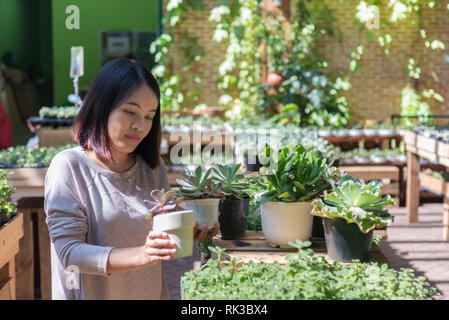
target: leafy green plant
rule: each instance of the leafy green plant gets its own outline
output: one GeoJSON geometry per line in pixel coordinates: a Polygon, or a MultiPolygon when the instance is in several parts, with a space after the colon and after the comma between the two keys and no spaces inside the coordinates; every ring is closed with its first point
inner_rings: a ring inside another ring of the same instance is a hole
{"type": "Polygon", "coordinates": [[[343,300],[396,300],[403,299],[425,300],[432,299],[438,294],[435,288],[431,287],[424,277],[418,277],[414,275],[414,270],[401,268],[398,272],[385,264],[380,265],[376,262],[347,264],[335,261],[331,263],[323,256],[316,256],[310,248],[310,241],[302,242],[298,240],[291,246],[298,248],[298,252],[286,255],[286,264],[282,265],[276,262],[270,264],[262,262],[258,263],[251,261],[246,264],[236,259],[229,260],[222,248],[208,248],[217,255],[218,259],[210,259],[198,271],[192,270],[185,273],[181,280],[181,289],[183,293],[184,299],[205,300],[343,300]]]}
{"type": "Polygon", "coordinates": [[[11,197],[15,190],[15,188],[8,180],[8,172],[4,170],[0,170],[0,218],[7,220],[9,220],[12,216],[12,215],[16,213],[16,208],[12,205],[11,201],[11,197]]]}
{"type": "Polygon", "coordinates": [[[183,179],[176,179],[180,186],[178,190],[179,192],[184,198],[199,199],[222,197],[224,195],[221,191],[221,184],[216,181],[211,167],[205,171],[204,171],[202,166],[198,166],[195,171],[191,171],[186,169],[184,175],[182,173],[183,179]]]}
{"type": "Polygon", "coordinates": [[[238,172],[242,164],[222,165],[218,164],[217,167],[212,169],[215,175],[215,180],[221,184],[221,191],[225,196],[226,198],[237,199],[241,199],[248,197],[247,187],[248,189],[248,183],[245,179],[245,175],[249,172],[238,173],[238,172]]]}
{"type": "Polygon", "coordinates": [[[389,195],[382,197],[381,187],[382,183],[378,181],[372,181],[366,184],[346,174],[338,183],[334,184],[331,193],[325,192],[323,199],[318,198],[313,201],[311,214],[325,218],[345,221],[357,224],[362,233],[367,233],[376,227],[381,228],[392,222],[392,217],[385,208],[386,205],[393,205],[394,202],[389,195]]]}
{"type": "Polygon", "coordinates": [[[161,214],[179,211],[184,209],[178,204],[184,199],[176,195],[176,190],[172,189],[167,191],[164,189],[160,190],[156,189],[151,191],[150,196],[153,200],[144,200],[143,202],[148,205],[154,206],[149,210],[149,214],[146,217],[147,220],[151,219],[155,216],[161,214]]]}
{"type": "Polygon", "coordinates": [[[327,171],[331,168],[331,164],[327,164],[326,158],[317,150],[307,152],[303,146],[298,145],[293,148],[285,147],[277,152],[273,152],[268,146],[267,151],[273,159],[269,164],[265,164],[260,171],[262,175],[266,175],[266,182],[267,190],[260,195],[260,202],[274,201],[295,202],[309,201],[326,189],[330,187],[328,180],[327,171]],[[269,167],[275,161],[275,169],[269,167]],[[276,153],[278,158],[274,158],[276,153]]]}

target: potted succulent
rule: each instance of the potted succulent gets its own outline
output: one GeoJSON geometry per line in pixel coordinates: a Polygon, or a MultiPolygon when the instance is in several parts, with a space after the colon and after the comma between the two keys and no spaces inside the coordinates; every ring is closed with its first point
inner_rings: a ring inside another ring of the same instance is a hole
{"type": "Polygon", "coordinates": [[[186,210],[178,204],[183,200],[176,195],[176,190],[171,190],[165,191],[165,189],[159,190],[157,189],[152,191],[150,195],[153,200],[144,200],[145,204],[153,206],[146,217],[147,220],[152,218],[153,222],[153,230],[159,232],[165,232],[170,236],[168,237],[176,243],[177,252],[172,259],[191,256],[193,248],[194,214],[192,210],[186,210]]]}
{"type": "Polygon", "coordinates": [[[388,225],[392,221],[392,217],[385,208],[385,206],[395,204],[389,195],[382,197],[381,186],[383,184],[378,181],[371,181],[368,185],[348,175],[346,175],[336,183],[330,182],[334,185],[330,193],[325,192],[322,199],[318,198],[313,201],[311,214],[323,217],[323,223],[327,248],[329,257],[332,259],[344,262],[350,262],[355,259],[362,261],[368,261],[373,238],[373,230],[376,228],[382,228],[388,225]]]}
{"type": "MultiPolygon", "coordinates": [[[[289,247],[288,242],[298,240],[304,241],[309,239],[312,231],[313,218],[310,216],[311,202],[314,198],[330,186],[327,180],[327,171],[331,168],[331,164],[326,164],[326,158],[317,150],[307,152],[303,146],[299,145],[294,148],[284,147],[278,151],[275,169],[270,168],[268,164],[261,168],[261,173],[266,180],[266,190],[257,196],[260,202],[260,206],[262,222],[262,228],[265,238],[269,244],[283,248],[289,247]]],[[[271,150],[267,153],[275,156],[271,150]]]]}
{"type": "Polygon", "coordinates": [[[195,215],[195,220],[201,228],[206,223],[211,229],[218,221],[218,208],[220,199],[223,195],[220,190],[220,185],[215,179],[213,174],[212,167],[205,171],[204,171],[202,166],[197,166],[195,170],[193,171],[186,169],[182,175],[184,179],[177,179],[177,181],[180,186],[178,190],[180,194],[184,199],[182,203],[185,208],[193,211],[195,215]]]}
{"type": "Polygon", "coordinates": [[[249,208],[249,203],[250,199],[248,193],[249,183],[243,179],[248,172],[238,173],[238,172],[242,164],[233,164],[231,165],[218,165],[217,168],[212,168],[215,174],[215,178],[221,185],[221,191],[225,196],[220,200],[219,207],[220,217],[219,215],[220,230],[222,238],[227,240],[236,239],[243,237],[246,231],[249,208]]]}

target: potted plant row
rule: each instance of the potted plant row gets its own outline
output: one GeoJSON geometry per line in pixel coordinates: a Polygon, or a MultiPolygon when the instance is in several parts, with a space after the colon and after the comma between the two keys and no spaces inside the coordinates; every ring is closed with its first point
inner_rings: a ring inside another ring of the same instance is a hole
{"type": "Polygon", "coordinates": [[[40,168],[49,166],[54,156],[60,152],[66,149],[76,146],[76,144],[67,144],[67,145],[52,147],[28,148],[24,145],[11,147],[0,151],[0,168],[22,168],[26,167],[33,168],[40,168]]]}

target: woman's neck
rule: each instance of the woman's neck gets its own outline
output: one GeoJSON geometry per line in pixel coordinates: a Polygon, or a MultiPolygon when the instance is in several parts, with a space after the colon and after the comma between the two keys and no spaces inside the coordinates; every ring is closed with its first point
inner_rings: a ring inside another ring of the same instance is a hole
{"type": "Polygon", "coordinates": [[[94,151],[86,151],[86,154],[98,165],[103,168],[114,172],[119,173],[125,172],[131,169],[135,164],[137,160],[136,155],[132,154],[114,154],[112,155],[115,160],[115,162],[111,160],[106,160],[101,157],[94,151]]]}

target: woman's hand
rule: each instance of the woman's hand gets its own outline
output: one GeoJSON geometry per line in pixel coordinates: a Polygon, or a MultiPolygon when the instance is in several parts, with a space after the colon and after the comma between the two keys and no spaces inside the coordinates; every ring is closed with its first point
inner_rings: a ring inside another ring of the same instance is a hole
{"type": "Polygon", "coordinates": [[[215,225],[213,230],[209,232],[209,230],[208,232],[209,227],[206,223],[200,230],[198,223],[199,222],[195,222],[194,231],[194,241],[201,241],[206,239],[207,238],[211,238],[215,236],[218,233],[220,226],[218,222],[215,225]]]}
{"type": "Polygon", "coordinates": [[[143,254],[142,259],[144,265],[152,265],[159,261],[169,260],[175,255],[177,251],[175,242],[169,238],[168,234],[164,232],[160,233],[152,231],[148,234],[145,245],[143,247],[143,254]]]}

